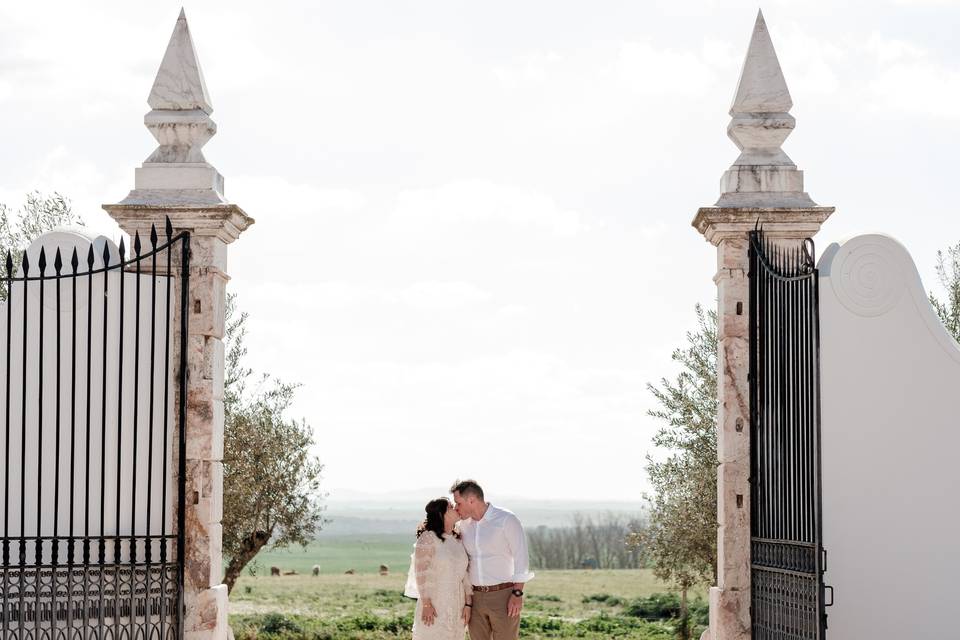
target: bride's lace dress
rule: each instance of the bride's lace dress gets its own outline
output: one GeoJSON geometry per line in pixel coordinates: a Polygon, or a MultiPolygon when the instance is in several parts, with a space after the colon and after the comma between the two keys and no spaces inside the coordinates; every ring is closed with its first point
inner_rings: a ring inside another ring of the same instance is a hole
{"type": "Polygon", "coordinates": [[[424,531],[417,541],[413,555],[412,570],[416,591],[419,595],[414,619],[413,640],[464,640],[465,628],[462,617],[466,596],[472,592],[467,570],[468,557],[461,541],[452,535],[446,535],[442,542],[432,531],[424,531]],[[426,626],[421,619],[424,599],[430,599],[436,611],[436,618],[432,625],[426,626]]]}

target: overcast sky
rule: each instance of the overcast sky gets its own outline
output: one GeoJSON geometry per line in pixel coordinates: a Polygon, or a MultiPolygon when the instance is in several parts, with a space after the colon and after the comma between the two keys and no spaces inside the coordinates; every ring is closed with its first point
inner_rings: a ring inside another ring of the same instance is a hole
{"type": "MultiPolygon", "coordinates": [[[[205,148],[206,157],[226,176],[226,195],[258,221],[231,249],[231,289],[251,316],[249,346],[252,366],[304,384],[295,408],[314,428],[328,489],[375,492],[447,486],[455,477],[476,476],[492,494],[553,498],[637,499],[646,486],[642,466],[656,423],[646,416],[652,400],[644,385],[674,371],[669,354],[693,325],[693,305],[714,302],[714,250],[689,225],[698,207],[716,202],[720,175],[738,154],[725,134],[729,105],[756,14],[756,2],[635,1],[246,2],[190,2],[185,7],[215,110],[219,133],[205,148]]],[[[793,99],[797,128],[784,148],[806,175],[806,188],[816,202],[838,208],[817,239],[819,246],[862,231],[888,232],[909,247],[928,286],[934,285],[935,251],[960,240],[956,197],[960,135],[960,2],[831,2],[766,2],[763,8],[793,99]]],[[[0,201],[17,206],[28,189],[58,190],[70,197],[89,225],[116,239],[119,232],[98,205],[121,200],[132,187],[134,170],[156,146],[142,123],[147,96],[180,8],[177,2],[34,2],[0,4],[0,201]]]]}

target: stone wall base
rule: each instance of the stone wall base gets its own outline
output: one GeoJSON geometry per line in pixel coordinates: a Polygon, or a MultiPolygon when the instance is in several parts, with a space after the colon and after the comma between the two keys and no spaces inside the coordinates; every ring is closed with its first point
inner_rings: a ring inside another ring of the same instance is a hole
{"type": "Polygon", "coordinates": [[[184,621],[184,640],[227,640],[229,632],[228,621],[228,591],[226,585],[220,584],[188,596],[184,621]]]}
{"type": "Polygon", "coordinates": [[[711,634],[709,638],[713,640],[751,640],[750,603],[750,593],[746,591],[711,587],[709,594],[709,630],[711,634]]]}

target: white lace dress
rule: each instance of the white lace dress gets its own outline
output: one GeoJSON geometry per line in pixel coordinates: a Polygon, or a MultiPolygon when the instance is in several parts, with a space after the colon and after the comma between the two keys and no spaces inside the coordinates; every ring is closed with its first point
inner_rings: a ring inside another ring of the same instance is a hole
{"type": "Polygon", "coordinates": [[[413,584],[408,584],[407,593],[418,598],[413,627],[413,640],[463,640],[466,628],[461,617],[467,596],[473,593],[468,572],[468,557],[460,539],[448,534],[442,542],[432,531],[425,531],[417,541],[412,559],[411,576],[413,584]],[[436,618],[432,625],[426,626],[421,619],[424,599],[430,599],[436,611],[436,618]]]}

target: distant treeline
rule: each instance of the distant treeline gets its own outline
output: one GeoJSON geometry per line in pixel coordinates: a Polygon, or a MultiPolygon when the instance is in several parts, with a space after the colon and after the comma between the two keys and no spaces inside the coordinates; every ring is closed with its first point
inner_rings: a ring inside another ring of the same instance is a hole
{"type": "Polygon", "coordinates": [[[571,525],[564,527],[538,527],[526,530],[531,564],[534,568],[545,569],[632,569],[644,567],[640,549],[626,545],[629,533],[640,531],[644,524],[638,519],[611,512],[599,516],[584,515],[579,513],[573,515],[571,525]]]}

